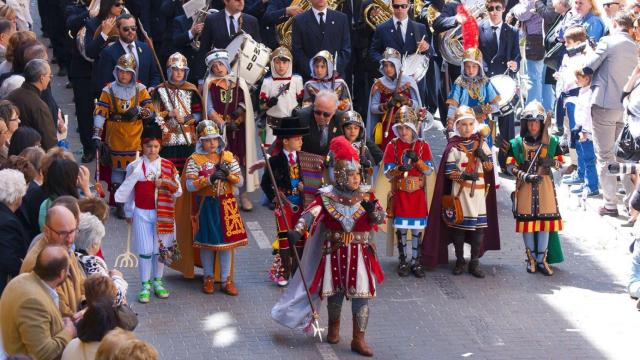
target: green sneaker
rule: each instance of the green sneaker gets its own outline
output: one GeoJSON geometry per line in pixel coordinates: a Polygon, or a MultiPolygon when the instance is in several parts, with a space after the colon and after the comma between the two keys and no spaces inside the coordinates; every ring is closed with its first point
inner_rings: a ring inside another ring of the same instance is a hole
{"type": "Polygon", "coordinates": [[[162,279],[160,278],[155,278],[153,282],[154,292],[156,297],[163,299],[165,299],[169,297],[169,291],[163,286],[162,279]]]}
{"type": "Polygon", "coordinates": [[[138,295],[138,301],[141,303],[145,304],[149,302],[150,300],[151,281],[147,281],[142,283],[142,288],[138,295]]]}

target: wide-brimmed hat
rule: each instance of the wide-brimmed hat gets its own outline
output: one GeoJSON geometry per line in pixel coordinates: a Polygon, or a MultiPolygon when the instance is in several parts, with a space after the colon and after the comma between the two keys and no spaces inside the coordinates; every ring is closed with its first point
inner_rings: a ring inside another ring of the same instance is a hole
{"type": "Polygon", "coordinates": [[[273,136],[284,137],[303,136],[309,134],[309,127],[307,123],[296,116],[281,118],[279,126],[273,129],[273,136]]]}

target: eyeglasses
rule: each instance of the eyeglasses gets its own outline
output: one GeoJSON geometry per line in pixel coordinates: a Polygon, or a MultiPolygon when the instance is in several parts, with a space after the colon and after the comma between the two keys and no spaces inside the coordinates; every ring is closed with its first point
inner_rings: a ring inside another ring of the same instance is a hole
{"type": "Polygon", "coordinates": [[[70,231],[62,231],[58,232],[48,225],[46,225],[49,229],[59,237],[64,240],[66,240],[72,235],[76,234],[78,230],[78,228],[76,228],[70,231]]]}
{"type": "Polygon", "coordinates": [[[321,116],[325,118],[329,118],[333,116],[333,113],[320,111],[321,110],[314,110],[314,114],[317,116],[321,116]]]}
{"type": "Polygon", "coordinates": [[[123,7],[124,5],[124,3],[120,2],[116,3],[112,6],[117,7],[123,7]]]}
{"type": "Polygon", "coordinates": [[[406,9],[408,8],[408,4],[394,4],[391,6],[395,9],[406,9]]]}
{"type": "Polygon", "coordinates": [[[613,2],[609,3],[603,4],[603,7],[607,8],[612,6],[614,5],[618,5],[620,4],[616,2],[613,2]]]}
{"type": "Polygon", "coordinates": [[[498,6],[487,6],[486,8],[488,12],[498,11],[502,11],[503,9],[504,8],[500,5],[496,5],[498,6]]]}
{"type": "Polygon", "coordinates": [[[137,27],[135,26],[123,26],[122,29],[124,32],[128,32],[130,31],[134,32],[137,31],[137,27]]]}

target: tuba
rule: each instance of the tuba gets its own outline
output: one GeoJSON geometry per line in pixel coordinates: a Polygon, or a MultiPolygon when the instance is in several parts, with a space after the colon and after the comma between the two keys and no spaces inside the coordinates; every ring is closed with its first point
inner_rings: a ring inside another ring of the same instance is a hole
{"type": "MultiPolygon", "coordinates": [[[[276,25],[276,33],[279,44],[288,48],[291,49],[291,44],[293,17],[289,17],[285,22],[276,25]]],[[[305,11],[311,9],[311,3],[307,0],[293,0],[289,6],[297,6],[301,7],[305,11]]],[[[328,8],[334,10],[344,2],[344,0],[328,0],[328,8]]]]}
{"type": "Polygon", "coordinates": [[[372,0],[372,3],[365,7],[364,12],[364,19],[366,23],[373,31],[376,27],[390,19],[393,15],[393,11],[389,5],[382,0],[372,0]]]}
{"type": "MultiPolygon", "coordinates": [[[[439,51],[445,61],[451,64],[459,66],[461,65],[464,51],[462,40],[462,36],[461,25],[459,25],[440,34],[439,51]]],[[[478,20],[486,15],[486,6],[484,2],[480,2],[471,6],[468,10],[469,14],[478,20]]]]}

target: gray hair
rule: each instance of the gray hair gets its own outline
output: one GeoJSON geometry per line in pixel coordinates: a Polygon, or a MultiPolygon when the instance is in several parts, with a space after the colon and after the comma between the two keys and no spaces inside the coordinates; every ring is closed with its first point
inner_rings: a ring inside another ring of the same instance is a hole
{"type": "Polygon", "coordinates": [[[630,13],[625,11],[619,11],[614,15],[613,22],[617,24],[621,31],[629,32],[629,29],[632,29],[634,26],[634,20],[630,13]]]}
{"type": "Polygon", "coordinates": [[[321,90],[316,94],[314,102],[319,100],[320,99],[326,99],[326,100],[334,102],[337,107],[339,104],[339,99],[337,95],[334,91],[328,90],[324,89],[326,90],[321,90]]]}
{"type": "Polygon", "coordinates": [[[23,173],[17,170],[11,169],[0,170],[0,202],[8,207],[15,204],[26,194],[27,186],[23,173]]]}
{"type": "Polygon", "coordinates": [[[99,248],[106,233],[104,225],[95,215],[84,212],[80,214],[80,219],[78,228],[78,232],[75,239],[75,245],[77,250],[87,250],[93,247],[99,248]]]}
{"type": "Polygon", "coordinates": [[[573,0],[553,0],[553,4],[554,3],[562,4],[565,9],[571,9],[572,7],[573,0]]]}
{"type": "Polygon", "coordinates": [[[34,83],[38,81],[40,77],[46,75],[49,71],[50,67],[47,61],[42,59],[32,59],[26,64],[24,72],[25,81],[29,83],[34,83]]]}

